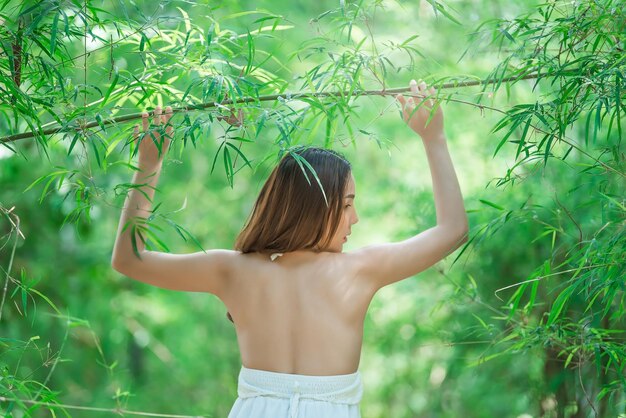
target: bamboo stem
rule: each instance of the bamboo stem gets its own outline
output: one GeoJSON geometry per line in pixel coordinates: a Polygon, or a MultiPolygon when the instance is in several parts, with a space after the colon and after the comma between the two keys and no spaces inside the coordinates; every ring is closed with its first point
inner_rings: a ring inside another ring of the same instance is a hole
{"type": "MultiPolygon", "coordinates": [[[[287,100],[297,100],[309,98],[321,98],[355,96],[388,96],[411,91],[409,87],[404,87],[380,90],[374,90],[308,93],[287,93],[253,97],[245,97],[233,100],[229,99],[220,103],[210,102],[194,105],[177,107],[172,109],[173,113],[187,112],[237,104],[242,104],[256,102],[275,101],[281,98],[287,100]]],[[[83,130],[95,127],[116,124],[141,119],[142,111],[112,118],[104,119],[100,122],[94,121],[81,125],[51,127],[38,132],[31,131],[0,138],[0,144],[12,142],[22,139],[34,137],[38,134],[44,136],[75,130],[83,130]]],[[[539,74],[533,73],[522,76],[514,76],[502,79],[476,80],[460,82],[445,83],[436,87],[440,90],[444,89],[482,85],[532,79],[538,78],[539,74]]]]}

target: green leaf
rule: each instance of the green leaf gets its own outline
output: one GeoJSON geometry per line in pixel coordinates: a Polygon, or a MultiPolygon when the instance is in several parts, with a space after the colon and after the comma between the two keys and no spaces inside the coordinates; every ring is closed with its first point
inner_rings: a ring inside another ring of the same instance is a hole
{"type": "Polygon", "coordinates": [[[142,52],[144,51],[145,46],[146,42],[149,42],[147,38],[144,33],[141,33],[141,38],[139,46],[139,51],[142,52]]]}
{"type": "Polygon", "coordinates": [[[103,131],[106,131],[106,126],[104,125],[102,116],[98,113],[95,115],[95,119],[98,124],[103,131]]]}
{"type": "Polygon", "coordinates": [[[614,204],[618,207],[623,211],[626,212],[626,207],[621,203],[617,200],[601,192],[597,192],[601,195],[614,204]]]}
{"type": "Polygon", "coordinates": [[[544,165],[546,165],[550,154],[551,146],[552,143],[555,137],[554,135],[549,135],[548,141],[544,152],[544,165]]]}
{"type": "Polygon", "coordinates": [[[258,137],[263,128],[268,116],[267,111],[263,111],[260,116],[259,121],[257,122],[255,135],[255,139],[258,139],[258,137]]]}
{"type": "Polygon", "coordinates": [[[254,40],[252,36],[248,30],[247,35],[247,41],[248,49],[247,64],[244,70],[244,74],[248,74],[251,72],[255,54],[255,51],[254,40]]]}
{"type": "Polygon", "coordinates": [[[489,326],[479,317],[476,314],[472,313],[472,316],[474,316],[486,330],[489,330],[489,326]]]}
{"type": "MultiPolygon", "coordinates": [[[[99,167],[102,167],[102,165],[99,152],[98,151],[97,146],[95,142],[95,138],[93,137],[89,138],[87,140],[88,144],[89,143],[93,150],[96,157],[97,163],[99,167]]],[[[99,118],[99,115],[96,115],[96,120],[98,116],[99,118]]]]}
{"type": "Polygon", "coordinates": [[[416,34],[411,36],[402,42],[399,46],[399,47],[403,47],[410,43],[412,41],[418,38],[420,36],[416,34]]]}
{"type": "Polygon", "coordinates": [[[479,199],[480,202],[484,204],[492,207],[502,211],[506,209],[505,208],[492,202],[483,199],[479,199]]]}
{"type": "Polygon", "coordinates": [[[142,229],[146,229],[133,223],[131,227],[131,232],[130,230],[131,238],[131,244],[133,251],[137,258],[141,260],[141,256],[139,250],[137,241],[137,237],[138,235],[145,247],[145,241],[141,232],[142,229]]]}
{"type": "Polygon", "coordinates": [[[71,153],[77,141],[80,139],[81,135],[81,134],[77,132],[74,136],[70,145],[67,155],[69,156],[71,153]]]}
{"type": "Polygon", "coordinates": [[[594,358],[596,367],[597,375],[600,376],[602,375],[602,356],[600,348],[598,344],[594,344],[594,358]]]}
{"type": "Polygon", "coordinates": [[[329,203],[321,182],[316,172],[307,160],[295,152],[289,151],[289,153],[294,159],[298,164],[302,171],[309,185],[311,185],[311,183],[308,175],[307,175],[305,167],[308,168],[313,175],[317,182],[323,195],[326,204],[328,207],[329,203]]]}
{"type": "Polygon", "coordinates": [[[101,105],[104,106],[107,102],[117,83],[119,79],[119,74],[118,67],[114,65],[113,69],[115,74],[112,82],[104,97],[101,105]]]}
{"type": "MultiPolygon", "coordinates": [[[[520,137],[518,147],[516,151],[516,159],[518,158],[526,141],[525,141],[529,128],[531,124],[531,119],[530,116],[527,120],[521,136],[520,137]]],[[[527,156],[528,155],[528,151],[526,151],[527,156]]]]}
{"type": "Polygon", "coordinates": [[[246,165],[252,168],[252,167],[249,160],[247,158],[241,151],[240,149],[233,144],[228,142],[227,141],[226,145],[232,148],[240,156],[244,159],[246,165]]]}
{"type": "Polygon", "coordinates": [[[435,15],[439,12],[447,18],[453,22],[457,24],[462,26],[462,23],[453,16],[445,9],[445,6],[436,0],[426,0],[433,8],[435,15]]]}
{"type": "Polygon", "coordinates": [[[125,139],[125,135],[118,135],[117,138],[113,139],[108,145],[106,149],[105,156],[105,158],[108,157],[115,148],[119,142],[125,139]]]}
{"type": "Polygon", "coordinates": [[[21,270],[20,280],[20,284],[19,288],[21,289],[21,293],[22,307],[24,314],[25,318],[27,315],[27,297],[28,293],[27,291],[27,287],[25,283],[25,276],[24,269],[21,270]]]}
{"type": "Polygon", "coordinates": [[[531,311],[534,305],[534,302],[536,298],[539,282],[537,278],[532,284],[530,297],[528,302],[525,306],[524,309],[528,314],[531,311]]]}
{"type": "Polygon", "coordinates": [[[223,141],[218,148],[215,154],[211,169],[210,173],[212,174],[214,171],[214,170],[216,163],[217,158],[222,147],[224,147],[226,141],[223,141]]]}
{"type": "Polygon", "coordinates": [[[176,232],[182,237],[184,241],[187,241],[187,236],[186,238],[185,233],[196,245],[200,250],[205,251],[202,246],[193,234],[192,234],[182,226],[177,224],[172,220],[168,218],[165,218],[165,221],[175,228],[176,232]]]}
{"type": "Polygon", "coordinates": [[[51,30],[50,52],[53,54],[55,53],[57,36],[58,26],[58,24],[60,13],[57,13],[54,18],[51,30]]]}
{"type": "Polygon", "coordinates": [[[507,141],[507,140],[510,136],[520,124],[522,122],[523,118],[519,117],[517,117],[513,123],[513,124],[507,133],[501,140],[497,146],[492,157],[492,158],[496,156],[496,155],[500,149],[507,141]]]}
{"type": "Polygon", "coordinates": [[[573,357],[576,353],[578,351],[579,347],[576,347],[575,349],[570,352],[567,358],[563,367],[566,368],[567,368],[571,361],[573,357]]]}
{"type": "Polygon", "coordinates": [[[34,293],[46,301],[51,308],[59,315],[62,316],[62,314],[53,302],[46,296],[37,290],[33,288],[29,288],[30,292],[34,293]]]}
{"type": "Polygon", "coordinates": [[[146,229],[146,235],[156,242],[159,245],[160,249],[166,252],[170,252],[170,250],[168,246],[157,236],[155,232],[150,229],[146,229]]]}
{"type": "Polygon", "coordinates": [[[566,304],[576,288],[576,284],[572,284],[566,288],[559,294],[557,298],[554,302],[551,309],[546,325],[549,326],[553,324],[560,315],[566,304]]]}
{"type": "Polygon", "coordinates": [[[522,297],[525,291],[528,286],[528,282],[521,285],[510,298],[507,304],[509,305],[509,313],[508,318],[511,319],[515,313],[518,307],[522,297]]]}
{"type": "Polygon", "coordinates": [[[223,154],[225,170],[229,184],[232,189],[233,185],[233,172],[234,170],[232,165],[232,161],[228,147],[224,147],[223,150],[223,154]]]}

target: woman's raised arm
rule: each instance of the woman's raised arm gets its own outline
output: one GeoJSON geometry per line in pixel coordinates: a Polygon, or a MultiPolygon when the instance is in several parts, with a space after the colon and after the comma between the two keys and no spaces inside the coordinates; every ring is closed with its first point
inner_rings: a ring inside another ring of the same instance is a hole
{"type": "Polygon", "coordinates": [[[161,129],[149,130],[149,115],[145,112],[142,119],[143,133],[140,139],[139,126],[135,126],[134,137],[139,143],[138,165],[139,171],[134,174],[133,183],[136,187],[129,192],[120,219],[117,235],[112,254],[111,265],[117,271],[136,280],[167,289],[187,291],[208,292],[220,296],[227,281],[229,267],[238,252],[227,250],[210,250],[187,254],[173,254],[145,250],[145,246],[136,228],[141,225],[145,225],[146,218],[150,215],[156,186],[161,172],[163,158],[168,149],[173,133],[173,129],[169,121],[172,116],[172,109],[167,107],[164,115],[158,106],[154,112],[154,126],[166,126],[165,130],[161,129]]]}
{"type": "Polygon", "coordinates": [[[435,264],[467,241],[468,222],[458,181],[448,149],[443,127],[443,113],[439,104],[435,99],[435,91],[432,87],[430,91],[422,81],[419,85],[412,79],[410,86],[412,97],[406,98],[398,94],[397,99],[402,106],[403,119],[412,130],[421,136],[428,160],[432,181],[436,211],[437,225],[422,232],[404,241],[364,247],[351,253],[357,262],[359,280],[364,280],[373,292],[385,286],[416,274],[435,264]],[[432,109],[434,109],[432,117],[428,123],[432,109]]]}

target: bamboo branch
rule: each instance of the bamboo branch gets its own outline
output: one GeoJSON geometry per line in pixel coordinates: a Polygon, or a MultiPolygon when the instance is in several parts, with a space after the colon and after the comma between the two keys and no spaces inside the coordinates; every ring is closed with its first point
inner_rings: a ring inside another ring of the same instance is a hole
{"type": "MultiPolygon", "coordinates": [[[[172,109],[173,113],[187,112],[237,104],[243,104],[256,102],[275,101],[280,99],[287,100],[297,100],[315,98],[342,97],[351,96],[388,96],[411,91],[409,87],[403,87],[380,90],[374,90],[330,92],[308,93],[287,93],[253,97],[243,97],[235,100],[229,99],[220,103],[210,102],[193,105],[177,107],[172,109]]],[[[0,138],[0,144],[12,142],[22,139],[35,137],[37,135],[45,136],[75,130],[83,130],[95,127],[116,124],[141,119],[142,112],[139,112],[112,118],[104,119],[100,122],[92,121],[82,125],[60,126],[45,129],[39,132],[26,132],[0,138]]],[[[477,80],[471,81],[446,83],[436,86],[437,90],[461,87],[466,87],[523,80],[539,78],[539,74],[534,73],[523,76],[514,76],[502,79],[477,80]]]]}
{"type": "Polygon", "coordinates": [[[9,398],[0,396],[0,402],[17,402],[43,406],[49,408],[56,408],[80,410],[99,412],[107,412],[114,413],[118,415],[135,415],[153,417],[176,418],[199,418],[205,415],[196,415],[192,416],[188,415],[166,414],[154,413],[139,411],[133,411],[120,408],[108,409],[107,408],[91,407],[76,405],[61,404],[28,400],[13,398],[9,398]]]}
{"type": "MultiPolygon", "coordinates": [[[[596,158],[587,152],[583,149],[572,142],[568,141],[565,135],[561,138],[557,137],[554,133],[549,132],[540,128],[534,124],[530,124],[530,128],[531,127],[539,132],[555,137],[578,151],[582,154],[588,157],[608,170],[614,172],[614,173],[623,177],[626,177],[626,173],[619,171],[616,169],[609,166],[598,158],[596,158]]],[[[448,100],[453,102],[460,103],[472,106],[477,107],[482,110],[486,109],[503,114],[507,114],[503,110],[488,106],[469,102],[457,99],[450,98],[448,100]]]]}
{"type": "Polygon", "coordinates": [[[13,264],[15,257],[16,248],[18,243],[18,238],[21,237],[25,239],[20,229],[20,218],[14,213],[12,213],[15,206],[10,209],[5,209],[0,203],[0,210],[7,218],[12,225],[9,235],[9,239],[14,230],[16,233],[14,244],[11,253],[8,266],[6,272],[6,277],[4,285],[0,302],[0,321],[2,318],[2,313],[8,290],[8,285],[11,278],[10,273],[12,269],[13,264]],[[15,223],[11,218],[15,218],[15,223]]]}

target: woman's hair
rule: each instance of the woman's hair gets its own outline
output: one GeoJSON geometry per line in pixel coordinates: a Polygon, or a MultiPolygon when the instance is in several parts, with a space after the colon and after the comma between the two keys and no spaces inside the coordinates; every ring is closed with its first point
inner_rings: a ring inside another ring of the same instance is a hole
{"type": "Polygon", "coordinates": [[[328,149],[310,147],[290,150],[274,169],[260,192],[248,221],[236,240],[235,249],[243,253],[256,252],[288,252],[303,249],[322,249],[329,244],[340,222],[343,208],[343,195],[351,168],[350,164],[343,155],[328,149]]]}

